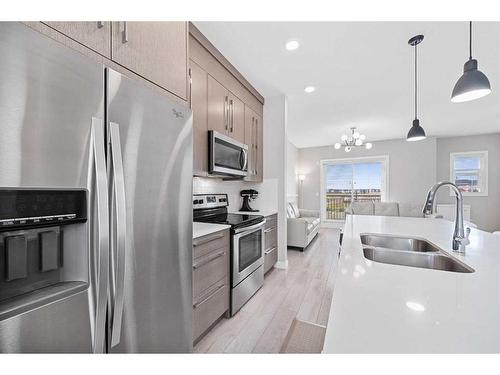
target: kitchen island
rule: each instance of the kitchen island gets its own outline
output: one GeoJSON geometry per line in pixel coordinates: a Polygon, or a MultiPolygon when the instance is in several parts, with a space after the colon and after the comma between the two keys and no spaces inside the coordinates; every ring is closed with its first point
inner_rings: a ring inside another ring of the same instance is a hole
{"type": "Polygon", "coordinates": [[[452,252],[451,245],[454,223],[440,219],[348,215],[345,223],[342,247],[323,351],[325,353],[500,353],[500,237],[472,228],[465,256],[452,252]],[[380,263],[365,259],[360,238],[361,233],[374,233],[424,238],[475,270],[471,274],[380,263]]]}

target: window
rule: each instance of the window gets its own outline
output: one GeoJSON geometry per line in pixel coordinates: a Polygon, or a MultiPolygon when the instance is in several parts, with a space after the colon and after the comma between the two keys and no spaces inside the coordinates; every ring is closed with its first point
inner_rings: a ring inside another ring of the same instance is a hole
{"type": "MultiPolygon", "coordinates": [[[[474,152],[452,153],[450,155],[450,180],[456,184],[464,196],[488,196],[488,151],[476,151],[474,152]]],[[[451,189],[449,195],[453,195],[451,189]]]]}
{"type": "Polygon", "coordinates": [[[328,221],[343,221],[345,218],[345,211],[352,201],[382,201],[386,199],[387,191],[386,186],[388,157],[379,157],[344,159],[326,160],[322,161],[321,185],[322,207],[322,219],[328,221]]]}

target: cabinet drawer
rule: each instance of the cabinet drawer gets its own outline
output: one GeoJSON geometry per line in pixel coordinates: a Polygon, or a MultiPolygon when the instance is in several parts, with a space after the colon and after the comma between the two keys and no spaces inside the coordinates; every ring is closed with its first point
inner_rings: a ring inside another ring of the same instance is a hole
{"type": "Polygon", "coordinates": [[[196,300],[202,293],[204,291],[222,279],[227,279],[229,268],[229,247],[224,247],[226,248],[219,249],[204,256],[196,258],[193,263],[193,300],[196,300]]]}
{"type": "Polygon", "coordinates": [[[193,340],[195,341],[203,333],[229,309],[229,285],[222,280],[220,283],[211,288],[209,292],[193,304],[193,340]]]}
{"type": "Polygon", "coordinates": [[[277,261],[278,252],[277,251],[277,247],[276,245],[270,248],[271,249],[266,250],[264,258],[264,273],[267,273],[274,265],[277,261]]]}
{"type": "Polygon", "coordinates": [[[275,213],[274,215],[268,216],[267,215],[266,220],[265,229],[278,227],[277,226],[277,216],[275,213]]]}
{"type": "Polygon", "coordinates": [[[267,250],[274,246],[276,246],[277,242],[277,228],[275,227],[273,228],[268,228],[264,230],[265,250],[267,250]]]}
{"type": "Polygon", "coordinates": [[[215,250],[220,248],[229,247],[229,230],[225,230],[201,237],[200,237],[193,240],[193,259],[203,256],[215,250]]]}

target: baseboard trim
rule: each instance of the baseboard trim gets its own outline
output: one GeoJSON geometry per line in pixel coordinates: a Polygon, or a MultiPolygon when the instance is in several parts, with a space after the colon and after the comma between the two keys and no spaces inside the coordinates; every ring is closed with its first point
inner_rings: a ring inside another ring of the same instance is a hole
{"type": "Polygon", "coordinates": [[[281,269],[288,269],[288,260],[284,261],[280,261],[276,262],[276,265],[275,263],[274,268],[281,269]]]}

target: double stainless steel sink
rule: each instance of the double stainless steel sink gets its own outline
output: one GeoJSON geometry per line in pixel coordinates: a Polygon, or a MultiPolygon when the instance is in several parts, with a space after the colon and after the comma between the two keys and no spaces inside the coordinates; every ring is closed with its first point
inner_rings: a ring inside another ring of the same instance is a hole
{"type": "Polygon", "coordinates": [[[446,271],[464,273],[471,273],[475,270],[461,262],[426,240],[417,238],[392,236],[376,234],[360,234],[364,257],[370,260],[381,263],[423,268],[446,271]]]}

